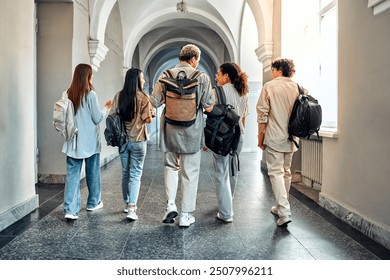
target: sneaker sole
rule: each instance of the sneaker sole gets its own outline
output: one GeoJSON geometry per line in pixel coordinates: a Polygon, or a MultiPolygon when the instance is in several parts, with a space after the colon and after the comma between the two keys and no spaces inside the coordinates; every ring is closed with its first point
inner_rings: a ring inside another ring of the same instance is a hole
{"type": "Polygon", "coordinates": [[[270,213],[274,215],[278,216],[277,208],[276,210],[275,208],[275,213],[271,207],[270,213]]]}
{"type": "Polygon", "coordinates": [[[103,206],[103,202],[100,202],[96,207],[92,208],[86,208],[86,210],[92,212],[103,208],[104,204],[103,206]]]}
{"type": "Polygon", "coordinates": [[[171,213],[170,211],[165,219],[164,218],[162,222],[167,224],[171,224],[175,222],[174,218],[175,219],[178,215],[178,212],[176,211],[172,211],[171,213]]]}
{"type": "Polygon", "coordinates": [[[225,219],[224,219],[219,215],[217,214],[216,218],[221,221],[222,221],[226,223],[232,223],[233,222],[233,218],[225,219]]]}
{"type": "Polygon", "coordinates": [[[78,218],[78,216],[66,216],[66,214],[64,218],[69,221],[72,220],[77,220],[78,218]]]}
{"type": "Polygon", "coordinates": [[[279,227],[287,227],[288,224],[292,222],[291,221],[290,219],[289,221],[287,221],[284,223],[279,225],[279,224],[276,225],[279,227]]]}
{"type": "Polygon", "coordinates": [[[179,222],[179,227],[190,227],[195,221],[194,222],[187,224],[180,224],[179,222]]]}

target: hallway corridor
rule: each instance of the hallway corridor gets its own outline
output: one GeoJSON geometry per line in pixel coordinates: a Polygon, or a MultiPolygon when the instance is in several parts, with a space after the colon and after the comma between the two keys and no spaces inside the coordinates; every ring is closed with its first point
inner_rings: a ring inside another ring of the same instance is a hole
{"type": "Polygon", "coordinates": [[[62,186],[38,186],[37,191],[40,195],[40,208],[13,225],[0,232],[0,260],[108,260],[131,259],[148,260],[152,259],[207,260],[365,260],[390,259],[390,251],[356,231],[292,188],[290,198],[292,209],[292,221],[287,228],[278,228],[275,223],[275,218],[269,211],[274,201],[268,177],[260,171],[260,153],[243,153],[240,160],[241,172],[234,202],[235,212],[234,223],[226,224],[216,219],[217,205],[212,169],[211,154],[203,151],[197,203],[197,210],[194,214],[196,221],[190,228],[181,228],[176,225],[163,225],[161,221],[165,205],[165,197],[163,185],[163,167],[161,154],[154,145],[149,145],[142,181],[138,207],[139,221],[129,222],[123,212],[123,204],[120,186],[121,174],[119,157],[102,170],[101,180],[104,208],[95,212],[87,212],[85,208],[87,189],[82,187],[82,210],[77,221],[69,222],[64,220],[62,203],[63,199],[62,186]]]}

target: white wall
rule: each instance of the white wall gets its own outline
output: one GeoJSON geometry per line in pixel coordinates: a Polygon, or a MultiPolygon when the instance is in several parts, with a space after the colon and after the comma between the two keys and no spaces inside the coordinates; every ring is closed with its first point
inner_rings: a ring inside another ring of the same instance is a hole
{"type": "MultiPolygon", "coordinates": [[[[323,137],[323,165],[322,186],[320,196],[320,204],[339,217],[390,249],[390,209],[389,205],[390,195],[389,187],[390,171],[390,148],[388,144],[390,136],[389,123],[390,115],[389,111],[390,97],[389,93],[390,83],[389,77],[390,69],[390,10],[374,16],[366,1],[343,0],[337,1],[338,23],[338,50],[337,101],[332,103],[319,101],[324,106],[338,106],[337,138],[323,137]]],[[[305,85],[314,96],[322,90],[319,78],[319,50],[316,26],[318,26],[318,15],[312,12],[312,16],[301,15],[297,18],[294,11],[318,11],[318,1],[298,0],[293,3],[283,1],[282,36],[282,55],[296,60],[297,73],[295,80],[305,85]]]]}
{"type": "Polygon", "coordinates": [[[37,112],[38,118],[37,122],[38,134],[39,161],[38,170],[39,181],[44,182],[64,182],[64,176],[60,177],[55,176],[65,174],[65,160],[61,151],[63,142],[63,138],[53,129],[52,120],[53,105],[61,96],[62,92],[69,87],[72,76],[73,67],[72,62],[73,15],[73,3],[38,3],[38,13],[39,31],[37,37],[38,50],[37,57],[38,72],[37,73],[37,112]]]}
{"type": "MultiPolygon", "coordinates": [[[[90,63],[89,46],[89,13],[86,1],[70,3],[38,3],[38,15],[40,26],[38,37],[38,144],[40,153],[39,168],[39,181],[49,183],[64,183],[66,171],[66,157],[62,152],[63,139],[54,129],[52,123],[52,112],[53,104],[70,85],[75,67],[80,63],[90,63]]],[[[112,99],[114,94],[123,87],[123,57],[121,29],[121,21],[118,6],[115,5],[108,22],[108,33],[105,44],[109,49],[105,59],[101,64],[97,72],[94,72],[94,85],[101,109],[108,99],[112,99]]],[[[105,120],[100,124],[102,145],[101,164],[105,163],[117,155],[117,150],[106,146],[103,133],[105,126],[105,120]]],[[[84,176],[84,170],[81,175],[84,176]]]]}
{"type": "Polygon", "coordinates": [[[34,5],[32,1],[17,0],[13,1],[0,1],[0,36],[2,44],[0,44],[0,94],[2,106],[0,113],[0,153],[1,157],[0,164],[0,231],[12,223],[38,207],[38,198],[35,192],[34,146],[35,142],[35,85],[34,44],[35,40],[34,19],[34,5]]]}
{"type": "Polygon", "coordinates": [[[338,87],[339,117],[338,125],[339,131],[339,139],[324,139],[324,167],[322,193],[325,199],[329,199],[370,221],[386,230],[389,240],[390,226],[390,209],[389,205],[390,195],[389,185],[390,173],[390,148],[389,144],[390,134],[389,126],[390,112],[389,108],[390,100],[389,90],[390,86],[389,74],[390,70],[390,10],[376,16],[372,15],[372,10],[367,7],[367,1],[339,0],[339,32],[338,36],[339,44],[339,83],[338,87]]]}

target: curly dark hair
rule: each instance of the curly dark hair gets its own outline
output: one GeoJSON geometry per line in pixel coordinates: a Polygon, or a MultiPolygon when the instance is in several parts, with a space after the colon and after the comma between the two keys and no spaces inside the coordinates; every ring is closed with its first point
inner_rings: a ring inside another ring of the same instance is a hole
{"type": "Polygon", "coordinates": [[[238,64],[232,62],[228,62],[219,66],[220,71],[224,74],[228,74],[230,80],[236,89],[239,95],[242,96],[247,94],[249,90],[248,83],[248,77],[246,73],[241,71],[241,69],[238,64]]]}
{"type": "Polygon", "coordinates": [[[292,77],[295,73],[295,66],[293,60],[281,58],[274,60],[271,65],[271,67],[282,71],[282,75],[285,77],[292,77]]]}

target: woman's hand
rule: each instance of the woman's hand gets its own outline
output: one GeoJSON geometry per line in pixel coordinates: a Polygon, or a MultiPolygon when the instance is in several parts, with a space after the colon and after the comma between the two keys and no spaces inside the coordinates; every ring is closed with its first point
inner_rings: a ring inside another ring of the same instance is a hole
{"type": "Polygon", "coordinates": [[[108,109],[110,109],[112,105],[112,100],[108,100],[105,104],[105,106],[104,107],[108,109]]]}

